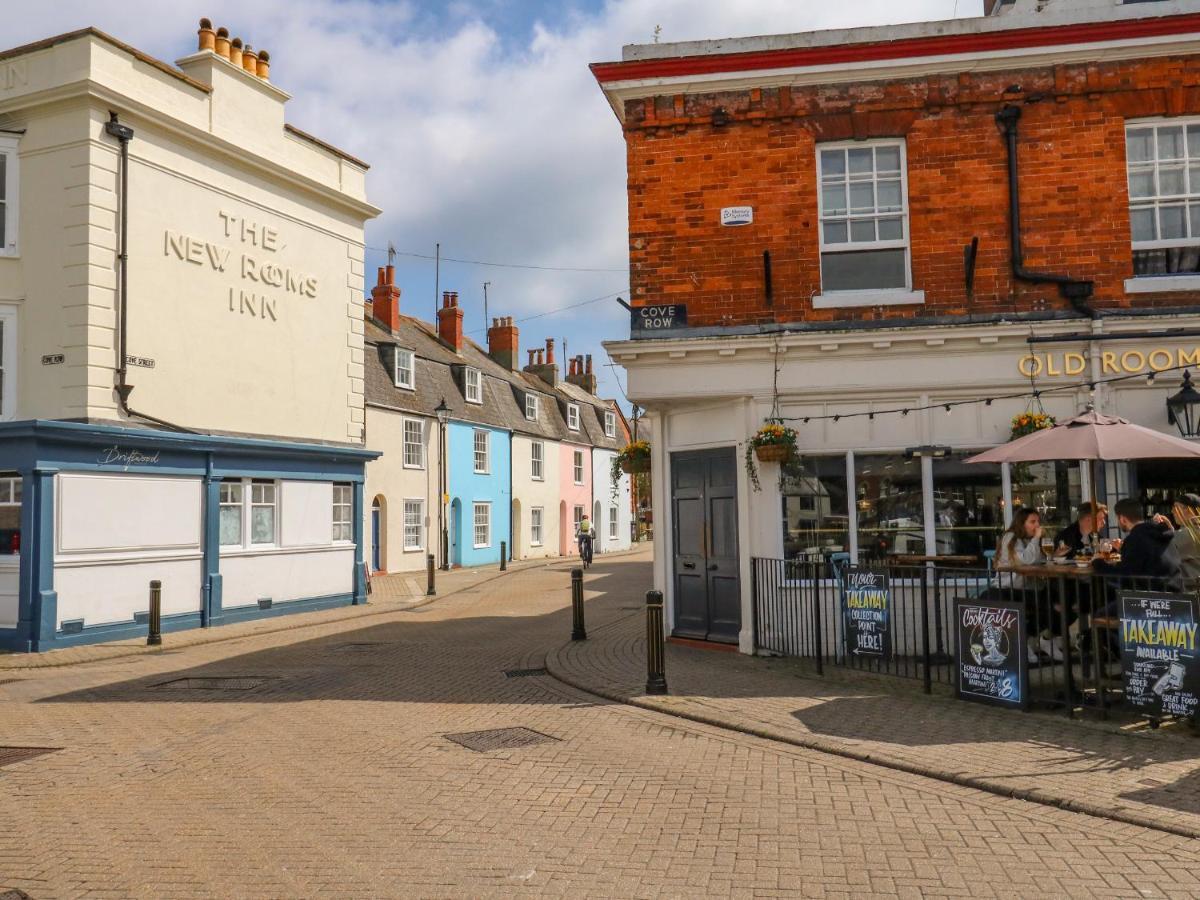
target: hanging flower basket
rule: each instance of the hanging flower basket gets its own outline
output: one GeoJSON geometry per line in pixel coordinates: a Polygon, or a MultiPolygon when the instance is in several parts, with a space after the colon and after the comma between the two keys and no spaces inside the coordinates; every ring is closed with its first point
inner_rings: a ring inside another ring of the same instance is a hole
{"type": "Polygon", "coordinates": [[[632,475],[644,474],[651,471],[650,448],[649,442],[643,441],[636,441],[627,445],[613,458],[611,473],[612,495],[615,500],[618,494],[621,473],[632,475]]]}
{"type": "Polygon", "coordinates": [[[620,464],[621,470],[627,474],[641,474],[650,471],[650,461],[647,456],[646,458],[633,458],[620,460],[620,464]]]}
{"type": "Polygon", "coordinates": [[[1011,425],[1011,432],[1010,439],[1015,439],[1056,426],[1056,421],[1054,417],[1044,412],[1025,412],[1013,417],[1011,425]]]}
{"type": "Polygon", "coordinates": [[[797,454],[796,441],[797,436],[795,431],[779,422],[768,421],[747,442],[745,457],[746,469],[755,490],[762,490],[755,461],[785,464],[797,454]]]}

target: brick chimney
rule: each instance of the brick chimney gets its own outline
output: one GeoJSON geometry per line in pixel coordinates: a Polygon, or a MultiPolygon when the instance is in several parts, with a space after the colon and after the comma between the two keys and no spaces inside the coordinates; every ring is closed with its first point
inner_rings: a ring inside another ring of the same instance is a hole
{"type": "Polygon", "coordinates": [[[401,292],[394,282],[395,276],[395,268],[391,265],[378,268],[377,285],[371,290],[371,312],[373,317],[392,333],[398,330],[400,314],[399,303],[401,292]]]}
{"type": "MultiPolygon", "coordinates": [[[[558,367],[554,358],[554,338],[547,338],[544,357],[541,349],[536,351],[536,361],[525,367],[525,371],[535,375],[552,387],[557,386],[559,379],[558,367]]],[[[530,351],[532,360],[534,351],[530,351]]]]}
{"type": "Polygon", "coordinates": [[[443,303],[442,308],[438,310],[438,334],[440,339],[456,353],[460,353],[464,343],[463,328],[464,313],[458,305],[458,294],[454,291],[444,291],[443,296],[443,303]]]}
{"type": "Polygon", "coordinates": [[[488,353],[491,358],[509,371],[516,371],[519,367],[519,331],[513,323],[513,317],[501,317],[492,321],[492,325],[487,331],[488,353]]]}
{"type": "Polygon", "coordinates": [[[594,395],[597,389],[597,381],[592,369],[592,355],[580,355],[571,359],[568,374],[566,380],[570,383],[575,385],[594,395]]]}

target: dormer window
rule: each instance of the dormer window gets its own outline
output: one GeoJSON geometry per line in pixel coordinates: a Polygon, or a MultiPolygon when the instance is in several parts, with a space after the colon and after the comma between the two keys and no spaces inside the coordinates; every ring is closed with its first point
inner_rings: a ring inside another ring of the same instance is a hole
{"type": "Polygon", "coordinates": [[[535,421],[538,419],[539,409],[539,401],[537,395],[528,392],[525,396],[525,416],[528,421],[535,421]]]}
{"type": "Polygon", "coordinates": [[[414,369],[414,355],[413,351],[401,348],[395,348],[394,383],[396,387],[412,390],[415,386],[414,369]]]}
{"type": "Polygon", "coordinates": [[[481,404],[482,400],[481,371],[474,368],[466,368],[464,376],[464,388],[466,401],[472,403],[481,404]]]}
{"type": "Polygon", "coordinates": [[[567,420],[568,428],[573,431],[580,431],[580,410],[578,404],[570,403],[567,409],[567,420]]]}
{"type": "Polygon", "coordinates": [[[616,438],[616,417],[614,412],[610,411],[605,411],[604,427],[606,436],[610,438],[616,438]]]}

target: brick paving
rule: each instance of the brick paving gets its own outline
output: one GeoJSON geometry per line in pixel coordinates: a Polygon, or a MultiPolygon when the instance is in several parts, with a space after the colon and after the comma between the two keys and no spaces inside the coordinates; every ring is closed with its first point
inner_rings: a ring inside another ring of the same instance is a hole
{"type": "MultiPolygon", "coordinates": [[[[524,569],[421,606],[149,654],[4,674],[17,679],[0,685],[0,744],[62,748],[0,769],[0,891],[19,888],[37,900],[60,897],[561,896],[773,896],[1172,897],[1200,893],[1200,847],[1188,838],[1013,799],[600,699],[546,676],[505,677],[506,670],[540,667],[570,633],[566,563],[524,569]],[[445,736],[498,728],[527,728],[553,740],[478,753],[445,736]],[[161,686],[182,679],[243,679],[229,690],[161,686]]],[[[588,574],[589,632],[619,631],[647,585],[648,564],[637,556],[599,562],[588,574]]]]}

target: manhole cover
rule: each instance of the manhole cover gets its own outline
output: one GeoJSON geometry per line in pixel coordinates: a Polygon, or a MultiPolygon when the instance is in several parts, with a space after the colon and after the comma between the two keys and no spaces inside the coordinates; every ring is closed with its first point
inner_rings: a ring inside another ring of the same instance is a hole
{"type": "Polygon", "coordinates": [[[515,727],[444,735],[447,739],[475,752],[485,752],[497,750],[514,749],[544,743],[553,742],[559,739],[522,727],[515,727]]]}
{"type": "Polygon", "coordinates": [[[0,746],[0,767],[2,767],[50,753],[57,752],[60,748],[16,747],[8,747],[0,746]]]}
{"type": "Polygon", "coordinates": [[[215,677],[184,677],[153,685],[155,689],[183,690],[240,691],[248,691],[265,684],[268,679],[260,677],[228,676],[215,677]]]}
{"type": "Polygon", "coordinates": [[[548,675],[547,668],[529,668],[523,669],[506,670],[504,674],[509,678],[513,678],[537,676],[548,675]]]}

